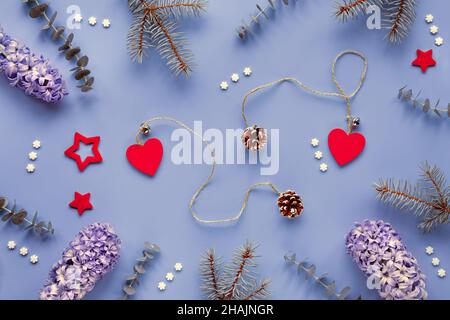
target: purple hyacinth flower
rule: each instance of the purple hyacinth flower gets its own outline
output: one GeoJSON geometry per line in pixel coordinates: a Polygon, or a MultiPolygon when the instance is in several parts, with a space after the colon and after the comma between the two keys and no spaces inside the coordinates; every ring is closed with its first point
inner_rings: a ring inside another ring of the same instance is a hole
{"type": "Polygon", "coordinates": [[[22,89],[26,94],[36,98],[45,102],[49,102],[54,103],[60,101],[64,96],[68,94],[63,80],[57,69],[51,67],[48,60],[31,52],[29,48],[21,44],[3,32],[0,26],[0,74],[2,72],[12,86],[22,89]]]}
{"type": "Polygon", "coordinates": [[[107,224],[94,223],[84,228],[80,232],[64,251],[60,260],[52,267],[47,280],[39,296],[41,300],[80,300],[93,289],[96,283],[107,273],[112,270],[115,265],[118,261],[121,242],[111,226],[107,224]]]}
{"type": "Polygon", "coordinates": [[[378,283],[378,292],[381,297],[387,300],[421,300],[427,298],[425,276],[421,271],[416,259],[412,255],[406,248],[402,242],[400,237],[390,224],[380,221],[372,221],[366,220],[362,223],[357,223],[346,237],[346,244],[347,252],[353,259],[360,269],[369,277],[375,277],[378,283]]]}

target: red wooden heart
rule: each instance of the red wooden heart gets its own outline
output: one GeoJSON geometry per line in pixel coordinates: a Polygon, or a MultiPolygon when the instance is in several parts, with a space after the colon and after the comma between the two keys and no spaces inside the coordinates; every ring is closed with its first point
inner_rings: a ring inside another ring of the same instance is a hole
{"type": "Polygon", "coordinates": [[[138,170],[143,173],[152,176],[156,173],[162,159],[163,153],[163,147],[160,141],[157,138],[153,138],[146,141],[144,145],[135,144],[128,147],[126,154],[128,160],[131,165],[138,170]]]}
{"type": "Polygon", "coordinates": [[[362,134],[358,133],[354,133],[348,134],[343,130],[338,128],[332,130],[329,134],[328,138],[328,142],[329,148],[333,156],[338,164],[342,166],[354,160],[363,150],[366,142],[365,138],[362,134]]]}

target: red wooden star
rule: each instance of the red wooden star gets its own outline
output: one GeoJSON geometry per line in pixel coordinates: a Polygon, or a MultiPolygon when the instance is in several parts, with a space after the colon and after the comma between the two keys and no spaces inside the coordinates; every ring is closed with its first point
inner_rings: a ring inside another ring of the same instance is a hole
{"type": "Polygon", "coordinates": [[[77,192],[75,192],[74,197],[75,197],[73,201],[69,203],[69,206],[73,208],[77,209],[79,215],[81,216],[86,210],[90,210],[94,208],[90,202],[90,198],[91,194],[89,193],[84,194],[84,195],[77,192]]]}
{"type": "Polygon", "coordinates": [[[432,58],[433,51],[432,49],[427,51],[417,50],[417,57],[412,63],[413,66],[417,66],[421,68],[422,72],[425,73],[428,68],[429,67],[434,66],[436,65],[436,61],[432,58]]]}
{"type": "Polygon", "coordinates": [[[103,161],[102,157],[99,151],[100,136],[86,138],[77,131],[74,136],[74,141],[73,145],[68,148],[64,153],[68,157],[76,161],[79,171],[84,171],[87,166],[93,163],[99,163],[103,161]],[[81,158],[76,152],[79,150],[80,145],[80,141],[87,145],[92,145],[92,151],[93,155],[86,157],[83,161],[81,158]]]}

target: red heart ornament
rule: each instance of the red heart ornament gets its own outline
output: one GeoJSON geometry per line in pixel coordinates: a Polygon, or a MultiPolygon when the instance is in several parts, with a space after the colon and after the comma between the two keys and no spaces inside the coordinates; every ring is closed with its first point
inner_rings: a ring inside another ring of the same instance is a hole
{"type": "Polygon", "coordinates": [[[362,134],[358,133],[353,133],[349,134],[339,128],[337,128],[332,130],[329,134],[328,138],[328,142],[329,148],[334,158],[339,165],[343,166],[352,161],[363,151],[366,142],[365,138],[362,134]]]}
{"type": "Polygon", "coordinates": [[[163,147],[159,139],[153,138],[146,141],[144,145],[135,144],[128,147],[126,152],[126,156],[130,164],[139,171],[150,176],[154,176],[159,166],[162,159],[163,153],[163,147]]]}

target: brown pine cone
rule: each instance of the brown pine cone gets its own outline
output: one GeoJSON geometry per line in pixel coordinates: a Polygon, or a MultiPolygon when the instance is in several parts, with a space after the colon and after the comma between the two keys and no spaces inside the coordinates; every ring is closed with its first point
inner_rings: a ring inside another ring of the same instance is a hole
{"type": "Polygon", "coordinates": [[[279,208],[280,213],[285,217],[291,219],[300,216],[304,208],[303,203],[299,195],[295,191],[291,190],[287,190],[285,193],[281,193],[277,201],[279,208]]]}

